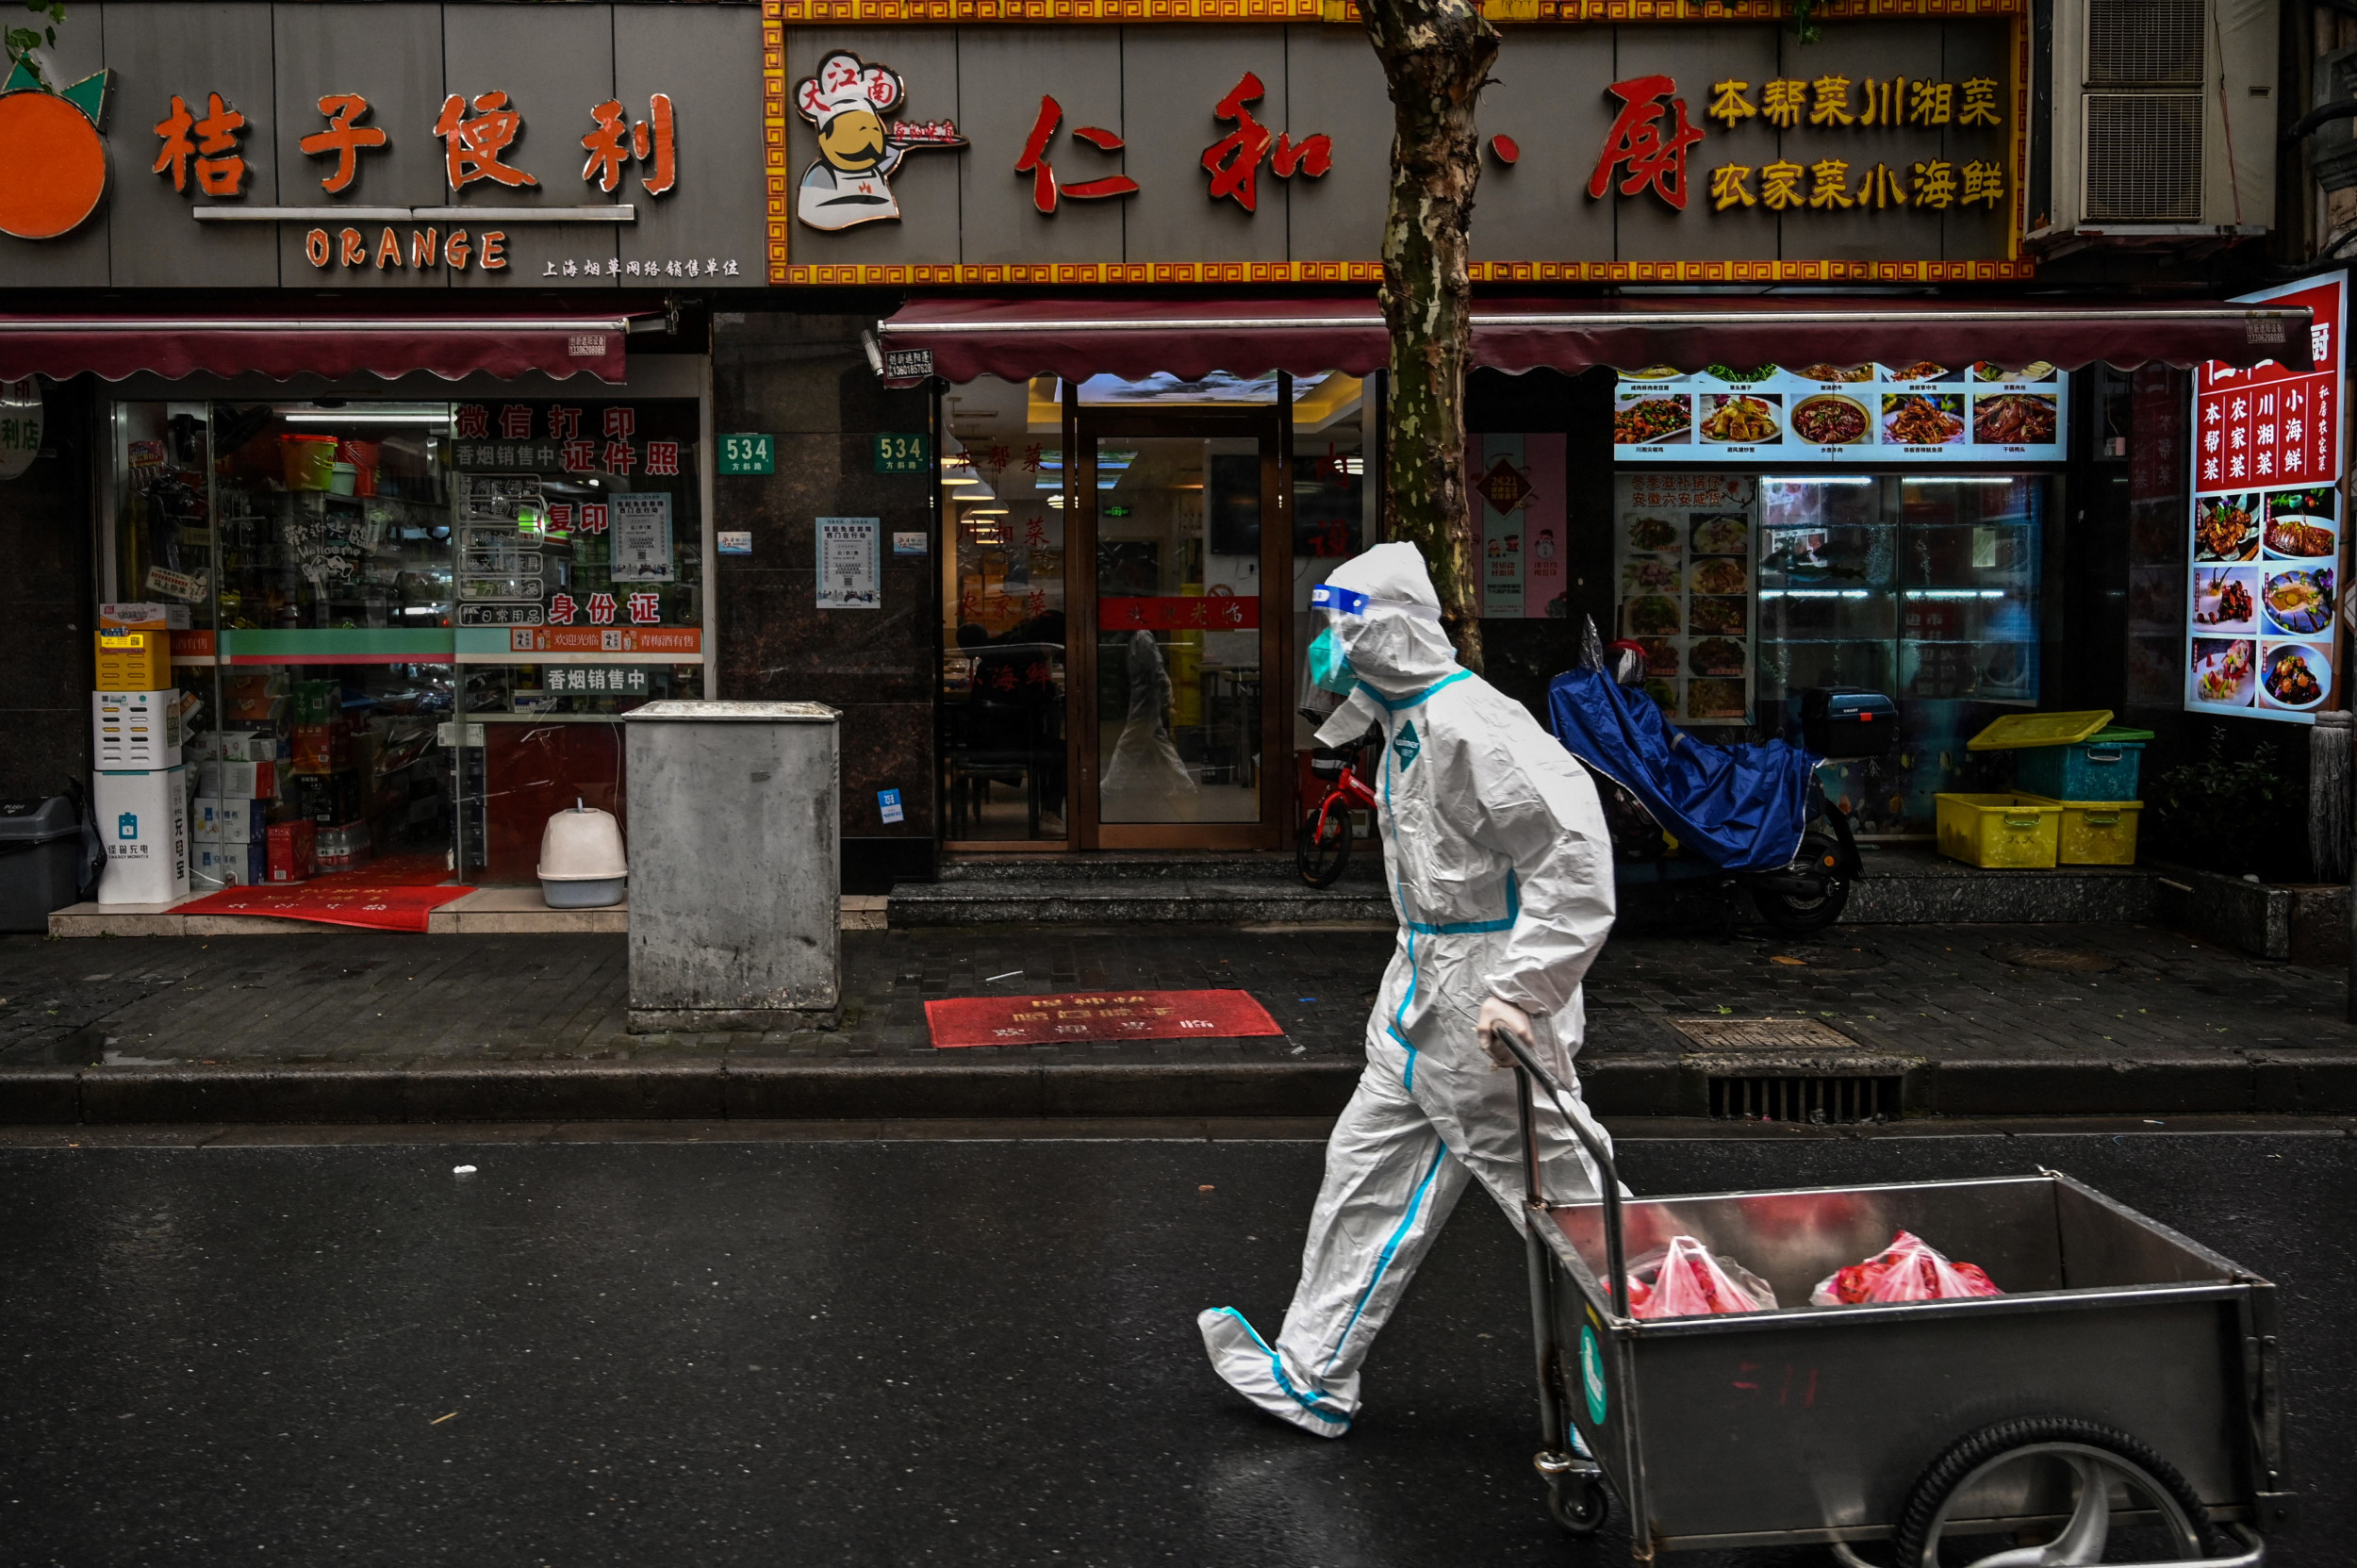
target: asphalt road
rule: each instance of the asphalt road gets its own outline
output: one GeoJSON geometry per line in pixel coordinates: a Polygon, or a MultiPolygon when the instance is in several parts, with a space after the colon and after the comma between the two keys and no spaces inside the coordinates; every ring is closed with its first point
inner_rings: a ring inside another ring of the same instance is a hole
{"type": "MultiPolygon", "coordinates": [[[[1527,1460],[1534,1446],[1520,1246],[1495,1211],[1470,1195],[1367,1368],[1368,1411],[1347,1442],[1319,1443],[1244,1408],[1206,1369],[1191,1319],[1198,1307],[1230,1303],[1273,1325],[1287,1299],[1322,1151],[1309,1142],[929,1142],[0,1148],[0,1562],[90,1567],[129,1563],[577,1564],[1603,1564],[1627,1561],[1624,1534],[1574,1546],[1545,1519],[1527,1460]]],[[[2284,1287],[2295,1483],[2308,1495],[2301,1522],[2272,1543],[2277,1564],[2346,1563],[2357,1510],[2349,1501],[2357,1141],[2337,1132],[2174,1133],[1630,1142],[1624,1169],[1640,1193],[2064,1169],[2273,1278],[2284,1287]]],[[[1816,1548],[1681,1561],[1829,1564],[1816,1548]]]]}

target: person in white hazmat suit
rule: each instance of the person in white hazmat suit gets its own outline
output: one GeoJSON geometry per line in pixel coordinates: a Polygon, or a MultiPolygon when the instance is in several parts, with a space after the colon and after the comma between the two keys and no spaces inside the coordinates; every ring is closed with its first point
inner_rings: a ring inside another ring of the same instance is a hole
{"type": "MultiPolygon", "coordinates": [[[[1344,1436],[1360,1406],[1360,1365],[1472,1176],[1521,1228],[1525,1188],[1514,1081],[1491,1033],[1510,1031],[1559,1083],[1572,1114],[1587,1117],[1571,1065],[1584,1031],[1580,984],[1615,916],[1611,852],[1599,796],[1583,767],[1517,703],[1457,664],[1423,559],[1411,544],[1388,542],[1344,563],[1312,597],[1328,620],[1310,662],[1329,678],[1343,660],[1357,686],[1317,733],[1323,745],[1343,745],[1380,726],[1379,825],[1400,933],[1367,1027],[1365,1069],[1331,1136],[1294,1297],[1272,1345],[1234,1308],[1207,1309],[1197,1319],[1213,1368],[1253,1405],[1320,1436],[1344,1436]]],[[[1594,1197],[1595,1171],[1561,1116],[1545,1109],[1535,1118],[1549,1197],[1594,1197]]]]}

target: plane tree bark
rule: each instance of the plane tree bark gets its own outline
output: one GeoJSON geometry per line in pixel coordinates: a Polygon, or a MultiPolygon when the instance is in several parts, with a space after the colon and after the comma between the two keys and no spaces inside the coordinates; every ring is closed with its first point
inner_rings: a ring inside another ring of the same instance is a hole
{"type": "Polygon", "coordinates": [[[1442,609],[1444,626],[1465,668],[1483,669],[1479,611],[1480,560],[1464,469],[1466,373],[1470,354],[1468,233],[1480,170],[1475,104],[1501,45],[1499,35],[1469,0],[1359,0],[1369,38],[1382,64],[1395,118],[1380,298],[1391,338],[1389,416],[1381,492],[1388,536],[1415,542],[1426,557],[1442,609]]]}

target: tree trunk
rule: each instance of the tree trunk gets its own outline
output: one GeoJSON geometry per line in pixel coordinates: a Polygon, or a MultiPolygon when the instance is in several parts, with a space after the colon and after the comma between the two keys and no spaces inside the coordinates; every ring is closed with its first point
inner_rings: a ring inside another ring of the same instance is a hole
{"type": "Polygon", "coordinates": [[[1481,552],[1474,536],[1465,473],[1465,387],[1470,343],[1467,238],[1480,166],[1475,100],[1500,48],[1500,36],[1468,0],[1359,0],[1371,41],[1384,69],[1396,118],[1380,297],[1391,337],[1390,408],[1382,492],[1389,536],[1412,541],[1423,552],[1438,592],[1445,628],[1466,668],[1483,669],[1479,602],[1481,552]]]}

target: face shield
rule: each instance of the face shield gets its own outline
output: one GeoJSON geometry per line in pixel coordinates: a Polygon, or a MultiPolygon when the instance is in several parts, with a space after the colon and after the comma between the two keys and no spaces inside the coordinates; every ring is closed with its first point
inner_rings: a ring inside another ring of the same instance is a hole
{"type": "Polygon", "coordinates": [[[1345,697],[1358,685],[1348,658],[1348,646],[1355,633],[1364,624],[1371,612],[1388,609],[1439,624],[1442,616],[1438,607],[1412,601],[1379,598],[1327,583],[1311,587],[1310,609],[1323,613],[1325,624],[1309,648],[1310,677],[1317,687],[1345,697]]]}

